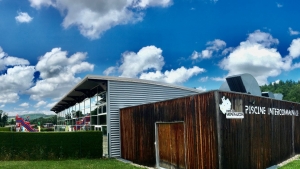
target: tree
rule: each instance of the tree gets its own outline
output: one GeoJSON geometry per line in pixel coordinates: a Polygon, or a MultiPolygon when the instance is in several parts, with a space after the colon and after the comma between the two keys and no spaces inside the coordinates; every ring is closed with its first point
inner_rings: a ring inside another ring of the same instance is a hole
{"type": "Polygon", "coordinates": [[[4,127],[7,123],[8,117],[7,113],[6,113],[2,110],[0,110],[0,127],[4,127]]]}
{"type": "Polygon", "coordinates": [[[55,126],[57,123],[57,115],[53,115],[53,116],[46,118],[41,117],[36,119],[30,120],[30,123],[33,124],[38,124],[39,121],[41,126],[42,125],[43,127],[44,123],[53,123],[55,126]]]}
{"type": "Polygon", "coordinates": [[[300,84],[296,84],[298,85],[294,85],[288,93],[287,96],[288,99],[289,97],[289,101],[298,102],[300,102],[300,84]]]}
{"type": "Polygon", "coordinates": [[[268,85],[265,85],[261,86],[261,91],[264,92],[268,92],[279,93],[283,94],[283,100],[291,101],[296,102],[300,102],[300,81],[296,82],[291,80],[286,80],[285,82],[280,80],[280,81],[276,83],[272,83],[268,85]]]}
{"type": "Polygon", "coordinates": [[[12,125],[16,124],[16,121],[13,119],[11,119],[10,124],[12,125]]]}

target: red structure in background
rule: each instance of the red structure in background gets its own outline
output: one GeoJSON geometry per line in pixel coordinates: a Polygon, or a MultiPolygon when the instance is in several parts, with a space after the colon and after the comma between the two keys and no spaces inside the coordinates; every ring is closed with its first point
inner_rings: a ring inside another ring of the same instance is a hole
{"type": "Polygon", "coordinates": [[[30,125],[29,119],[27,116],[27,121],[25,121],[21,116],[20,118],[17,114],[16,116],[16,120],[15,118],[16,122],[16,128],[19,128],[19,132],[22,126],[28,131],[31,132],[35,132],[35,128],[34,130],[30,125]]]}
{"type": "Polygon", "coordinates": [[[76,121],[76,126],[74,126],[74,130],[79,130],[84,127],[89,125],[90,123],[90,116],[85,116],[83,119],[76,121]]]}

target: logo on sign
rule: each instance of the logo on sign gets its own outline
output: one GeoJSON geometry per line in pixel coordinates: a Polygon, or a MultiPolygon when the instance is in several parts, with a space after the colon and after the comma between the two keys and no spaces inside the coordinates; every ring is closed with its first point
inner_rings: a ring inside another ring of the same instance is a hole
{"type": "Polygon", "coordinates": [[[222,99],[222,104],[219,104],[220,109],[223,114],[225,114],[227,119],[243,119],[244,117],[244,113],[242,112],[235,112],[231,107],[231,103],[229,99],[227,97],[226,99],[224,95],[221,99],[222,99]]]}

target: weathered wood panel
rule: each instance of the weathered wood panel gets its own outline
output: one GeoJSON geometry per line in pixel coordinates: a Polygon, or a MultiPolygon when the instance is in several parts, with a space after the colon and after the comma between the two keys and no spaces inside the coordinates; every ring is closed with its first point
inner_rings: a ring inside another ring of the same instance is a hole
{"type": "Polygon", "coordinates": [[[230,100],[232,104],[232,108],[236,111],[246,112],[245,105],[257,107],[256,113],[245,113],[244,119],[226,119],[225,115],[220,116],[221,120],[222,160],[222,168],[245,168],[243,169],[251,168],[251,169],[255,168],[259,169],[262,168],[266,168],[279,163],[294,155],[294,151],[293,144],[294,140],[293,135],[293,121],[294,117],[289,115],[271,115],[268,108],[274,108],[278,109],[291,110],[291,106],[295,110],[299,110],[298,104],[265,98],[233,93],[221,92],[219,93],[220,100],[224,96],[230,100]],[[265,115],[261,111],[259,114],[259,107],[266,107],[265,115]]]}
{"type": "Polygon", "coordinates": [[[216,168],[231,169],[248,168],[255,169],[266,168],[276,164],[292,156],[296,153],[300,153],[300,120],[299,116],[286,115],[281,113],[281,110],[288,111],[300,111],[300,105],[296,103],[276,100],[268,98],[253,96],[246,94],[216,91],[216,97],[213,92],[205,93],[187,97],[155,103],[121,109],[120,115],[122,148],[122,157],[136,163],[151,166],[155,166],[155,122],[176,122],[180,121],[184,122],[185,128],[185,144],[186,148],[185,153],[186,166],[193,169],[200,168],[216,168]],[[227,119],[220,109],[223,97],[230,100],[231,108],[236,112],[244,112],[244,119],[227,119]]]}
{"type": "Polygon", "coordinates": [[[159,157],[160,162],[163,162],[168,163],[168,162],[172,163],[172,155],[171,146],[172,148],[171,139],[171,127],[170,125],[165,123],[166,124],[159,124],[158,127],[158,135],[159,153],[159,157]]]}
{"type": "MultiPolygon", "coordinates": [[[[294,142],[295,150],[295,154],[299,154],[300,152],[300,117],[294,117],[294,142]]],[[[295,104],[291,106],[295,107],[293,108],[300,111],[300,106],[299,104],[295,104]]]]}
{"type": "MultiPolygon", "coordinates": [[[[186,148],[185,153],[185,157],[187,168],[210,168],[214,169],[218,168],[218,160],[216,131],[215,110],[214,96],[213,92],[192,96],[150,104],[121,109],[120,115],[121,137],[121,151],[122,157],[136,163],[151,166],[155,166],[155,149],[154,145],[155,139],[155,122],[180,122],[184,121],[185,129],[185,143],[186,148]]],[[[177,142],[174,138],[172,142],[177,142]]]]}
{"type": "Polygon", "coordinates": [[[159,160],[160,166],[164,167],[165,168],[186,168],[185,163],[185,153],[184,132],[184,123],[180,122],[178,123],[158,123],[157,126],[158,134],[158,138],[159,160]]]}

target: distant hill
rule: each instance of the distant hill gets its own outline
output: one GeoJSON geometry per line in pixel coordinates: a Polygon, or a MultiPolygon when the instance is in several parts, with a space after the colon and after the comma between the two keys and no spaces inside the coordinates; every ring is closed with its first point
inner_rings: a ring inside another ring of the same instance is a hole
{"type": "MultiPolygon", "coordinates": [[[[56,115],[48,115],[41,113],[38,113],[34,114],[28,114],[18,115],[24,119],[28,118],[26,117],[29,116],[29,119],[32,120],[37,119],[42,117],[46,119],[46,118],[50,118],[56,115]]],[[[8,119],[12,119],[13,118],[14,120],[15,116],[9,116],[8,119]]]]}

